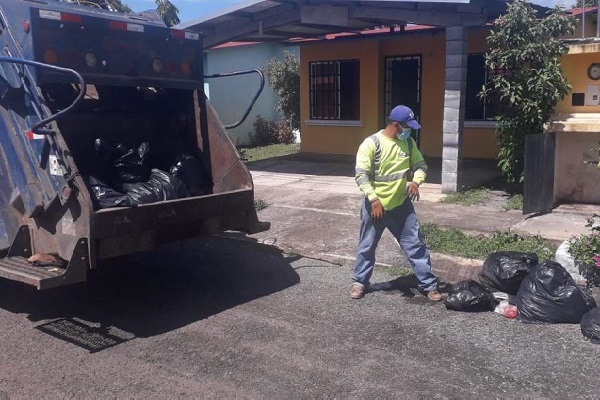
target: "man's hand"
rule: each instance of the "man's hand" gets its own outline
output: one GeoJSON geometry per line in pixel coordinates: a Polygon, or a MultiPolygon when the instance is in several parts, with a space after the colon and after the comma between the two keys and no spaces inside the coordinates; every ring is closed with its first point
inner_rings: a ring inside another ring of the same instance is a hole
{"type": "Polygon", "coordinates": [[[371,215],[372,219],[377,220],[382,218],[384,210],[382,204],[378,198],[377,198],[370,202],[371,206],[371,215]]]}
{"type": "Polygon", "coordinates": [[[413,201],[419,201],[420,197],[419,189],[419,185],[417,183],[413,182],[409,182],[407,183],[406,192],[407,196],[413,201]]]}

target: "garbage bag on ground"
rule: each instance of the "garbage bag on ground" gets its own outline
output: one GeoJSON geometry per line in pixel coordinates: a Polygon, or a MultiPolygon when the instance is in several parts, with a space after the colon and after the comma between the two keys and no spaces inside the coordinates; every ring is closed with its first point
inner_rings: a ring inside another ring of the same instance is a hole
{"type": "Polygon", "coordinates": [[[534,267],[523,281],[516,297],[519,321],[530,323],[579,323],[585,313],[596,306],[595,300],[587,289],[579,287],[563,266],[553,261],[547,261],[534,267]]]}
{"type": "Polygon", "coordinates": [[[94,177],[88,176],[83,178],[84,182],[88,188],[91,196],[92,204],[94,209],[99,209],[115,207],[134,207],[135,205],[127,195],[115,190],[105,183],[94,177]]]}
{"type": "Polygon", "coordinates": [[[103,165],[102,167],[108,172],[106,174],[109,179],[122,183],[130,183],[145,182],[149,177],[151,172],[151,168],[145,161],[150,149],[149,142],[142,143],[136,148],[128,148],[121,143],[113,144],[102,139],[96,139],[94,145],[103,165]]]}
{"type": "Polygon", "coordinates": [[[170,200],[187,197],[187,191],[185,185],[177,178],[172,176],[165,172],[158,169],[152,169],[149,179],[145,182],[133,183],[127,183],[123,184],[123,189],[134,204],[147,204],[162,201],[170,200]]]}
{"type": "Polygon", "coordinates": [[[492,293],[485,287],[479,283],[473,280],[466,280],[458,283],[452,287],[445,301],[446,308],[453,310],[469,312],[484,311],[493,311],[496,305],[496,302],[492,293]]]}
{"type": "Polygon", "coordinates": [[[211,185],[210,178],[201,162],[190,154],[182,153],[177,158],[175,163],[169,170],[170,174],[181,180],[185,185],[189,194],[192,196],[200,196],[209,194],[211,185]]]}
{"type": "Polygon", "coordinates": [[[491,289],[514,295],[516,294],[522,281],[529,272],[531,268],[538,264],[538,257],[535,253],[509,252],[496,252],[489,255],[483,264],[483,268],[479,275],[479,281],[483,284],[491,289]]]}
{"type": "Polygon", "coordinates": [[[584,337],[588,338],[591,342],[596,344],[600,344],[600,308],[596,307],[587,312],[581,319],[581,331],[584,337]]]}

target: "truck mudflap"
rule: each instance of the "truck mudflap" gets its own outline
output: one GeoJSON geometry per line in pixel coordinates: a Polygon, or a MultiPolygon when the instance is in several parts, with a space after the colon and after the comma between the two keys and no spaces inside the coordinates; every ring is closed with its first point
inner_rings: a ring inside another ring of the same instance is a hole
{"type": "Polygon", "coordinates": [[[32,254],[30,228],[25,225],[20,227],[14,240],[5,257],[0,260],[0,277],[21,282],[37,287],[37,289],[49,289],[70,284],[84,282],[87,277],[87,272],[89,268],[89,253],[88,240],[84,238],[79,239],[76,244],[71,258],[66,267],[48,266],[37,266],[29,262],[28,259],[32,254]]]}
{"type": "Polygon", "coordinates": [[[270,229],[269,223],[259,222],[253,204],[253,190],[249,189],[175,200],[143,205],[133,208],[114,208],[98,210],[94,214],[92,224],[92,240],[94,244],[96,256],[99,260],[152,249],[161,244],[185,239],[202,235],[218,233],[229,230],[254,233],[270,229]]]}

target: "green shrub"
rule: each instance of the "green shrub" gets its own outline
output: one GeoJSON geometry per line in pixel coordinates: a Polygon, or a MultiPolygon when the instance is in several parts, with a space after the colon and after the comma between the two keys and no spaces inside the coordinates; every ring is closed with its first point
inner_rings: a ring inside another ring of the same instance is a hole
{"type": "Polygon", "coordinates": [[[258,115],[253,125],[254,129],[254,133],[250,133],[250,140],[252,146],[264,146],[272,144],[277,143],[278,137],[278,127],[274,122],[268,121],[260,115],[258,115]]]}

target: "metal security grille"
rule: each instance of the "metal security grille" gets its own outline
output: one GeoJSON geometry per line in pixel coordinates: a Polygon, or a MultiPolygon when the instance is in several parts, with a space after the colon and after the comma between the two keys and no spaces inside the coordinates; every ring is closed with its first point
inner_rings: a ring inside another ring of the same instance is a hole
{"type": "Polygon", "coordinates": [[[417,116],[419,112],[421,80],[421,55],[412,55],[406,56],[386,57],[385,63],[384,114],[386,118],[393,107],[399,104],[403,104],[411,108],[417,116]]]}
{"type": "MultiPolygon", "coordinates": [[[[397,105],[403,104],[411,108],[415,115],[416,120],[420,120],[420,111],[421,71],[422,59],[420,55],[410,55],[406,56],[401,56],[385,57],[385,64],[384,101],[384,112],[383,119],[386,123],[390,110],[397,105]]],[[[419,145],[419,132],[413,132],[413,137],[419,145]]]]}
{"type": "Polygon", "coordinates": [[[310,118],[315,119],[338,120],[356,120],[360,118],[359,105],[359,60],[344,60],[342,61],[329,61],[309,62],[310,78],[310,118]]]}

